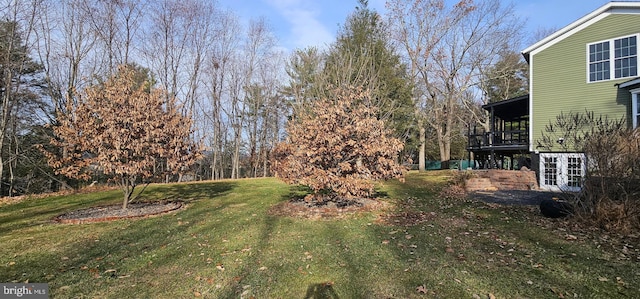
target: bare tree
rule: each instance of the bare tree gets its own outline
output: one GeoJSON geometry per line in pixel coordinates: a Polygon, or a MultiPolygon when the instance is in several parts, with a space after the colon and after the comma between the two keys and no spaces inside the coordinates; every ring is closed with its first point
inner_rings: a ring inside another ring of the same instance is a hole
{"type": "MultiPolygon", "coordinates": [[[[453,132],[458,128],[458,114],[464,110],[463,102],[470,92],[477,88],[480,81],[480,69],[491,64],[502,50],[511,46],[522,26],[522,22],[515,18],[512,5],[502,6],[500,0],[489,0],[476,3],[468,0],[463,0],[448,8],[443,0],[423,0],[407,2],[398,0],[394,0],[387,3],[395,39],[403,46],[405,54],[410,63],[410,68],[415,80],[414,100],[420,121],[434,129],[440,152],[440,159],[446,168],[451,156],[451,145],[453,132]]],[[[421,141],[425,131],[421,127],[421,141]]],[[[420,154],[421,160],[425,154],[420,154]]]]}
{"type": "Polygon", "coordinates": [[[270,114],[275,94],[274,88],[278,84],[269,77],[277,78],[277,66],[271,65],[277,57],[274,48],[276,44],[273,36],[264,18],[251,22],[248,30],[248,34],[245,46],[245,55],[247,59],[246,77],[248,81],[244,89],[246,93],[245,99],[246,103],[247,134],[249,138],[248,148],[249,152],[249,163],[254,177],[258,177],[258,168],[260,164],[264,165],[264,156],[266,136],[270,114]]]}
{"type": "Polygon", "coordinates": [[[229,92],[230,71],[235,63],[235,58],[234,54],[237,50],[241,41],[241,28],[236,16],[229,12],[220,14],[216,31],[217,41],[211,45],[211,51],[206,64],[205,75],[206,79],[204,80],[207,87],[210,100],[209,107],[209,112],[206,119],[211,123],[211,131],[209,135],[211,155],[211,179],[220,179],[225,177],[225,161],[224,157],[226,141],[226,137],[228,133],[224,115],[225,99],[228,98],[229,92]]]}
{"type": "Polygon", "coordinates": [[[143,16],[146,6],[145,0],[131,0],[109,1],[94,0],[90,1],[82,1],[78,3],[82,10],[85,17],[83,21],[88,23],[91,29],[91,33],[96,37],[101,50],[99,53],[94,53],[101,62],[99,65],[103,68],[101,72],[108,74],[116,71],[116,67],[121,64],[126,64],[130,63],[131,52],[135,41],[139,40],[138,36],[143,20],[143,16]]]}

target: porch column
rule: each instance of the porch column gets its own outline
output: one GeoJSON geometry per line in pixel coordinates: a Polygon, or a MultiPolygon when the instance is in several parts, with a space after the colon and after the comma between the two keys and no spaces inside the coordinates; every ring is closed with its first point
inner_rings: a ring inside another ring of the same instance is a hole
{"type": "Polygon", "coordinates": [[[494,108],[495,107],[491,106],[490,115],[490,129],[489,138],[490,148],[489,167],[490,169],[494,167],[495,161],[495,156],[494,147],[493,149],[495,130],[496,132],[495,119],[494,108]]]}

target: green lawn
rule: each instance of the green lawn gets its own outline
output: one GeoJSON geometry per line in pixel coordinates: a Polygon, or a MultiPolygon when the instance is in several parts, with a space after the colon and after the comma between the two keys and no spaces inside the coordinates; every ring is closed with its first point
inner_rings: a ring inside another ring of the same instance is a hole
{"type": "Polygon", "coordinates": [[[185,200],[189,207],[176,213],[151,218],[78,225],[54,224],[50,219],[66,211],[97,205],[120,202],[121,193],[116,191],[34,199],[0,207],[0,282],[47,282],[53,298],[426,298],[486,298],[490,293],[499,298],[640,298],[640,245],[636,239],[623,239],[595,231],[573,229],[571,223],[543,219],[535,207],[503,207],[466,200],[443,198],[437,194],[446,184],[445,171],[425,174],[410,173],[405,183],[391,181],[380,185],[380,193],[398,208],[390,213],[421,213],[427,215],[428,221],[409,227],[387,225],[378,220],[378,212],[330,220],[311,220],[269,216],[266,211],[272,206],[287,199],[292,189],[275,178],[149,186],[144,196],[147,200],[169,198],[185,200]]]}

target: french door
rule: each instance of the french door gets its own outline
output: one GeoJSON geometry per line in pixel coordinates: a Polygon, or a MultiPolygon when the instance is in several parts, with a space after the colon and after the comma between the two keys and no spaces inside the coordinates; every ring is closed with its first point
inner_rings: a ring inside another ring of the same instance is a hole
{"type": "Polygon", "coordinates": [[[586,163],[584,154],[578,153],[540,153],[540,188],[552,191],[562,191],[577,192],[581,190],[586,170],[586,163]]]}

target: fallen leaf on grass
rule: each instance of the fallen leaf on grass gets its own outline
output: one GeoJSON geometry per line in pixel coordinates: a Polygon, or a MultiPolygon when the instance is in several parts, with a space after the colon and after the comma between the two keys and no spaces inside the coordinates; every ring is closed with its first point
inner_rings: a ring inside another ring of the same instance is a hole
{"type": "Polygon", "coordinates": [[[428,292],[427,288],[423,285],[416,287],[416,291],[419,293],[426,294],[428,292]]]}
{"type": "Polygon", "coordinates": [[[384,240],[383,239],[382,244],[386,245],[389,244],[390,241],[388,240],[384,240]]]}
{"type": "Polygon", "coordinates": [[[610,280],[604,277],[600,277],[597,279],[601,282],[606,282],[610,280]]]}
{"type": "Polygon", "coordinates": [[[196,291],[195,293],[194,291],[194,297],[200,297],[203,295],[201,293],[196,291]]]}
{"type": "Polygon", "coordinates": [[[495,295],[491,293],[489,293],[488,296],[489,299],[496,299],[495,295]]]}
{"type": "Polygon", "coordinates": [[[564,293],[560,291],[553,287],[552,286],[551,290],[554,294],[558,296],[558,298],[563,299],[565,298],[564,293]]]}
{"type": "Polygon", "coordinates": [[[11,261],[11,263],[10,261],[8,265],[11,266],[15,265],[17,263],[13,261],[11,261]]]}
{"type": "Polygon", "coordinates": [[[223,271],[226,269],[224,267],[223,264],[217,264],[216,267],[218,270],[223,271]]]}

